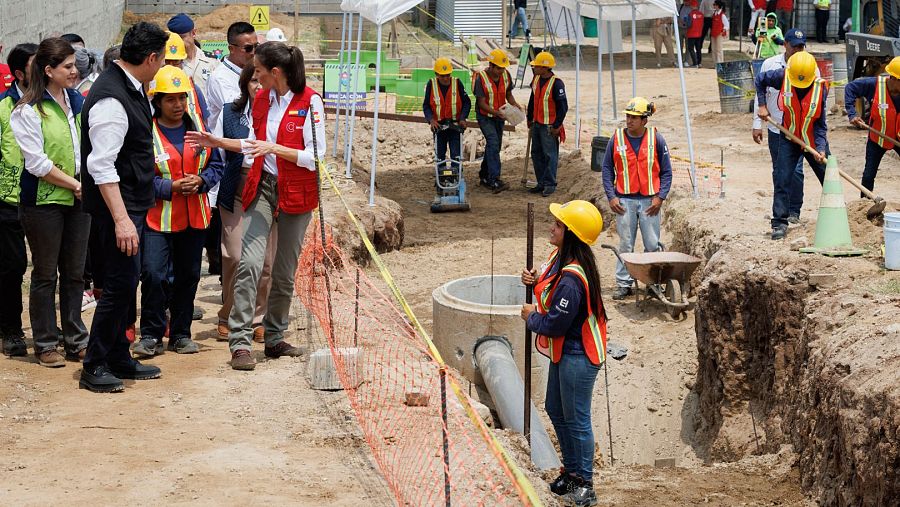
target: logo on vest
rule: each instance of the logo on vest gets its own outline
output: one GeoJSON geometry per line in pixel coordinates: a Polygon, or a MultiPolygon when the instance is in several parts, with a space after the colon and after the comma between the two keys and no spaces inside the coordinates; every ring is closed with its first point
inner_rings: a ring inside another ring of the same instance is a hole
{"type": "Polygon", "coordinates": [[[881,109],[885,110],[889,108],[889,105],[886,103],[880,103],[878,107],[881,109]]]}
{"type": "Polygon", "coordinates": [[[285,128],[287,132],[291,133],[295,132],[296,128],[296,123],[294,122],[290,122],[286,123],[285,128]]]}

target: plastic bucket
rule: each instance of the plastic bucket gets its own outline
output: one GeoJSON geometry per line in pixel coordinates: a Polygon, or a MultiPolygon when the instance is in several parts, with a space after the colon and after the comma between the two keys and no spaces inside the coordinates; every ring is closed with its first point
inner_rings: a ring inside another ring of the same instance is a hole
{"type": "Polygon", "coordinates": [[[739,61],[723,62],[716,64],[716,68],[719,87],[720,105],[721,113],[725,114],[732,113],[745,113],[750,110],[751,102],[754,95],[753,78],[751,68],[751,63],[748,59],[739,61]]]}
{"type": "Polygon", "coordinates": [[[890,213],[884,213],[884,230],[885,252],[884,256],[885,262],[885,268],[891,270],[900,270],[900,212],[894,212],[890,213]]]}
{"type": "Polygon", "coordinates": [[[610,138],[606,136],[596,136],[592,138],[591,148],[592,146],[591,166],[591,170],[597,172],[602,172],[602,164],[606,149],[608,145],[610,138]]]}
{"type": "Polygon", "coordinates": [[[833,73],[833,79],[835,83],[830,90],[829,95],[833,95],[838,106],[843,110],[844,104],[844,89],[848,76],[847,57],[845,53],[832,53],[833,73]]]}
{"type": "MultiPolygon", "coordinates": [[[[834,80],[834,76],[833,57],[832,53],[814,53],[814,54],[821,78],[824,79],[830,83],[834,80]]],[[[825,107],[829,111],[835,102],[835,94],[830,92],[827,97],[825,107]]]]}

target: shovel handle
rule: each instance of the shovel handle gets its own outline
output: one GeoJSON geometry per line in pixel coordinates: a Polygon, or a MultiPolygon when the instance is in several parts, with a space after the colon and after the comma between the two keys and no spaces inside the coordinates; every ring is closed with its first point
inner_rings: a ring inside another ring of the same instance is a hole
{"type": "Polygon", "coordinates": [[[865,125],[865,128],[871,132],[885,140],[890,142],[895,145],[900,146],[900,141],[893,138],[882,133],[868,125],[865,125]]]}
{"type": "Polygon", "coordinates": [[[780,124],[776,122],[770,116],[766,118],[767,122],[774,126],[781,132],[789,139],[794,142],[798,144],[806,151],[811,154],[815,157],[819,158],[819,153],[811,146],[795,135],[780,124]]]}

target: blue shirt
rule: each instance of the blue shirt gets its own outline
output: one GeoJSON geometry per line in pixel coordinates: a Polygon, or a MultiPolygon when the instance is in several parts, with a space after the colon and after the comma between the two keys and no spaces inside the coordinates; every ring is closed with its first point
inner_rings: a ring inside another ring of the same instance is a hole
{"type": "MultiPolygon", "coordinates": [[[[671,187],[672,177],[672,167],[667,145],[661,134],[657,130],[656,139],[656,153],[660,168],[660,186],[659,191],[656,195],[661,199],[666,199],[671,187]]],[[[610,139],[602,163],[602,173],[604,189],[608,200],[618,197],[641,197],[640,193],[626,194],[620,194],[615,189],[616,170],[613,157],[614,151],[614,139],[610,139]]],[[[635,153],[639,152],[644,135],[635,138],[628,135],[625,129],[625,138],[631,146],[635,153]]]]}
{"type": "MultiPolygon", "coordinates": [[[[579,278],[574,274],[565,272],[557,283],[549,309],[547,313],[532,312],[529,316],[527,322],[527,327],[536,333],[551,337],[565,336],[563,348],[563,353],[570,354],[584,354],[581,329],[587,317],[587,299],[584,286],[579,278]]],[[[558,257],[548,276],[554,276],[560,267],[558,257]]]]}
{"type": "MultiPolygon", "coordinates": [[[[877,84],[877,77],[862,77],[854,80],[847,84],[844,89],[845,97],[845,107],[849,120],[858,117],[855,104],[857,98],[866,98],[870,103],[874,100],[877,84]]],[[[900,111],[900,96],[890,95],[891,99],[896,109],[900,111]]]]}
{"type": "MultiPolygon", "coordinates": [[[[223,174],[224,166],[218,150],[212,149],[208,149],[211,153],[206,168],[202,171],[200,176],[204,183],[199,188],[197,193],[206,193],[219,182],[223,174]]],[[[183,122],[179,127],[173,128],[169,128],[157,123],[161,133],[176,149],[179,153],[183,153],[184,141],[184,137],[187,127],[183,122]]],[[[172,188],[173,180],[156,175],[154,178],[154,188],[156,199],[168,200],[172,200],[172,188]]]]}
{"type": "MultiPolygon", "coordinates": [[[[758,105],[762,106],[766,104],[766,88],[771,87],[780,90],[783,85],[785,77],[785,69],[778,69],[760,73],[755,80],[756,95],[758,105]]],[[[813,134],[815,145],[818,149],[824,149],[827,145],[827,129],[824,106],[827,98],[828,90],[824,89],[822,94],[821,103],[822,112],[813,125],[813,134]]],[[[802,88],[791,86],[792,93],[797,93],[798,99],[802,100],[807,94],[811,91],[812,87],[802,88]]]]}

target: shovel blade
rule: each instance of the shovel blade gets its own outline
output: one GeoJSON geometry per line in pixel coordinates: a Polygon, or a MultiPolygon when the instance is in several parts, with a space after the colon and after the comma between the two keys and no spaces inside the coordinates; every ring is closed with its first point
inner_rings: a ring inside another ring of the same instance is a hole
{"type": "Polygon", "coordinates": [[[882,199],[879,199],[868,209],[866,214],[868,219],[873,219],[882,215],[884,210],[886,206],[886,201],[882,199]]]}

